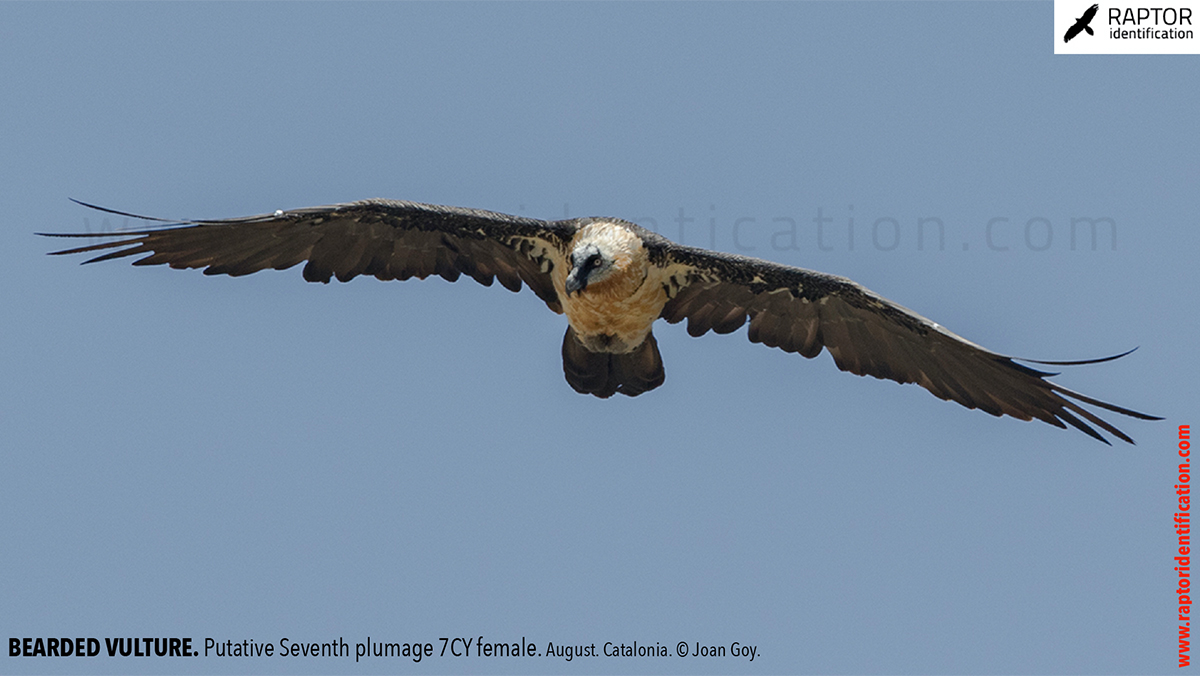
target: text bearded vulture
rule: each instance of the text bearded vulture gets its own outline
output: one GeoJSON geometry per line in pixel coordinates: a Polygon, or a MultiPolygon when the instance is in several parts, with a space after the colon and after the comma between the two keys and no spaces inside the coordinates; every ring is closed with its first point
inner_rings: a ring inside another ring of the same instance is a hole
{"type": "MultiPolygon", "coordinates": [[[[85,205],[111,213],[161,222],[159,226],[133,231],[98,234],[50,234],[56,237],[102,237],[101,243],[53,253],[70,254],[114,249],[85,262],[145,254],[134,265],[166,264],[174,268],[203,268],[205,274],[244,275],[270,268],[284,269],[306,261],[302,276],[309,281],[347,281],[361,274],[387,280],[438,275],[452,282],[464,274],[487,286],[495,281],[515,292],[526,283],[555,313],[565,313],[569,322],[562,349],[566,380],[576,391],[605,398],[619,392],[632,397],[660,386],[666,377],[651,325],[660,317],[674,324],[686,319],[691,336],[732,332],[749,321],[749,340],[812,358],[827,349],[841,370],[922,386],[936,396],[993,414],[1040,420],[1063,429],[1069,424],[1108,444],[1094,426],[1132,444],[1130,437],[1082,406],[1080,402],[1134,418],[1160,419],[1085,396],[1046,380],[1052,374],[1021,365],[1009,357],[991,352],[845,278],[746,257],[684,246],[621,219],[596,218],[544,221],[470,209],[386,200],[367,200],[232,219],[172,222],[85,205]]],[[[1059,365],[1093,363],[1117,358],[1072,362],[1034,362],[1059,365]]]]}

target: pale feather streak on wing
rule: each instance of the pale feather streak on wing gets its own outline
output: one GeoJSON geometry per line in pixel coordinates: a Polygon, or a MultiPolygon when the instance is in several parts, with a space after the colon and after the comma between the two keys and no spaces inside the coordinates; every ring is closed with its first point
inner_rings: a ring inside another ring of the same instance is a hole
{"type": "Polygon", "coordinates": [[[1021,365],[1009,357],[991,352],[846,279],[743,257],[677,246],[670,250],[679,275],[688,279],[663,309],[662,317],[673,324],[687,319],[688,334],[699,337],[711,329],[721,334],[736,329],[749,318],[749,340],[812,358],[826,348],[841,371],[920,385],[938,397],[999,416],[1007,415],[1024,420],[1037,419],[1060,428],[1070,425],[1103,442],[1110,443],[1095,427],[1131,444],[1132,438],[1075,402],[1081,402],[1135,418],[1153,420],[1159,418],[1087,397],[1044,379],[1052,374],[1021,365]]]}
{"type": "Polygon", "coordinates": [[[307,260],[302,274],[307,281],[329,282],[332,277],[344,282],[362,274],[383,280],[423,278],[436,274],[452,282],[464,274],[489,287],[497,279],[503,287],[517,292],[526,283],[554,312],[562,311],[548,271],[553,267],[546,252],[564,249],[572,234],[570,223],[541,221],[476,210],[382,200],[366,201],[224,220],[170,222],[83,204],[101,211],[166,223],[145,229],[110,233],[48,234],[57,237],[102,237],[109,241],[53,252],[57,255],[108,251],[84,262],[88,263],[144,254],[134,265],[166,264],[174,268],[203,268],[205,274],[244,275],[266,269],[285,269],[307,260]]]}

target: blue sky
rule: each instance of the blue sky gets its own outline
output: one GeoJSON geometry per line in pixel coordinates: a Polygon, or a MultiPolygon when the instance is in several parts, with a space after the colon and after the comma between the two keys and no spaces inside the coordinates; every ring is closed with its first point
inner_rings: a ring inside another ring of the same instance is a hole
{"type": "Polygon", "coordinates": [[[0,557],[0,633],[9,636],[187,636],[202,640],[434,642],[453,635],[562,644],[756,645],[756,659],[599,659],[255,660],[0,660],[0,672],[339,673],[1159,673],[1175,670],[1173,434],[1197,414],[1194,277],[1200,171],[1195,57],[1053,57],[1050,3],[887,3],[841,4],[282,4],[0,4],[0,223],[8,243],[0,252],[0,511],[6,518],[0,557]],[[634,220],[674,239],[844,275],[998,352],[1044,359],[1090,358],[1141,347],[1117,363],[1067,369],[1057,382],[1099,398],[1167,417],[1162,423],[1116,420],[1139,444],[1106,447],[1079,433],[963,409],[913,387],[840,373],[826,353],[811,361],[747,342],[744,332],[693,339],[678,325],[656,328],[668,375],[665,387],[634,399],[580,397],[563,381],[559,350],[565,323],[532,295],[460,282],[304,284],[297,269],[234,279],[116,263],[80,267],[34,234],[132,226],[68,202],[68,197],[167,218],[219,218],[379,196],[545,217],[608,215],[634,220]],[[1111,218],[1096,242],[1070,222],[1111,218]]]}

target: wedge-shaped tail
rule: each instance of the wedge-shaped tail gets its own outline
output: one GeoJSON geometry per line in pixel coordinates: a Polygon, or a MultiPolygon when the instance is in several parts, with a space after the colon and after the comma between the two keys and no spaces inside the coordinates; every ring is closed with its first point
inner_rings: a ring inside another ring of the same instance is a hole
{"type": "Polygon", "coordinates": [[[588,350],[577,337],[573,328],[568,327],[563,340],[563,366],[566,379],[573,389],[580,393],[594,395],[601,398],[607,398],[618,392],[628,396],[635,396],[658,387],[665,381],[665,372],[657,344],[653,334],[648,335],[644,342],[631,352],[622,354],[595,352],[588,350]]]}

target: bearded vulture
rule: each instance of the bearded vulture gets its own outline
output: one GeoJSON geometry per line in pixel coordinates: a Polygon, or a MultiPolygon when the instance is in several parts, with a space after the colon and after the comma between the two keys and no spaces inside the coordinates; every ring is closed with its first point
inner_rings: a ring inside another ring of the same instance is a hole
{"type": "MultiPolygon", "coordinates": [[[[453,282],[464,274],[489,287],[496,280],[515,293],[525,284],[553,311],[568,317],[561,353],[566,380],[577,392],[606,398],[618,393],[634,397],[662,385],[666,374],[651,327],[659,317],[672,324],[686,320],[689,335],[732,333],[748,321],[749,340],[812,358],[826,348],[840,370],[922,386],[938,397],[998,416],[1040,420],[1063,429],[1068,424],[1108,444],[1093,425],[1130,444],[1133,439],[1076,402],[1143,420],[1161,419],[1081,395],[1044,379],[1054,374],[1025,366],[973,343],[843,277],[678,244],[630,222],[608,217],[545,221],[473,209],[374,199],[222,220],[170,221],[81,204],[108,213],[159,222],[142,230],[47,236],[108,238],[100,243],[58,251],[54,255],[108,251],[84,263],[144,254],[134,265],[166,264],[173,268],[203,268],[203,274],[241,276],[269,268],[282,270],[307,260],[302,277],[311,282],[348,281],[361,274],[384,280],[422,279],[435,274],[453,282]]],[[[1117,357],[1074,362],[1034,362],[1061,365],[1096,363],[1117,357]]]]}

